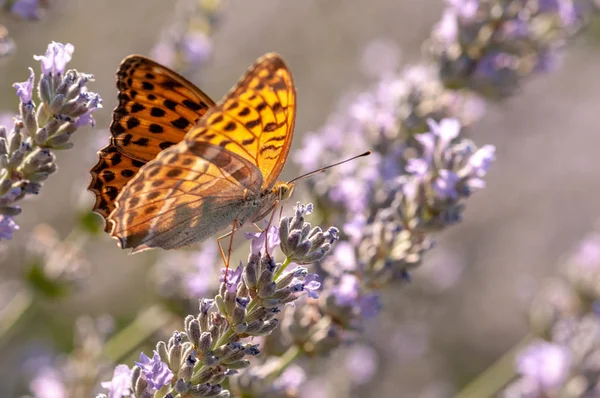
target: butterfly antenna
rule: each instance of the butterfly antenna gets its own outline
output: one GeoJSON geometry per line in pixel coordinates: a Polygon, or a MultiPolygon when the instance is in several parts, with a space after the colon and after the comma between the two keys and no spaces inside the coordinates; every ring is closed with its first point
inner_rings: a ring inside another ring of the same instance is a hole
{"type": "Polygon", "coordinates": [[[307,173],[288,181],[288,183],[291,183],[301,179],[309,177],[315,174],[323,172],[326,170],[331,168],[345,163],[361,157],[367,156],[371,154],[371,151],[367,151],[363,153],[344,160],[324,167],[318,169],[307,173]]]}

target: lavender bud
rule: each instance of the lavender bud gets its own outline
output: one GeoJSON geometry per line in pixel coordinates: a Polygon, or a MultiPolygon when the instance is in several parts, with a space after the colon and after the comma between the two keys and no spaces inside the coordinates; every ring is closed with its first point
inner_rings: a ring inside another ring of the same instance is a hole
{"type": "Polygon", "coordinates": [[[50,88],[51,84],[48,76],[45,75],[40,79],[38,89],[38,93],[43,103],[50,103],[52,99],[51,91],[50,88]]]}
{"type": "Polygon", "coordinates": [[[22,140],[22,136],[20,133],[14,132],[16,133],[12,134],[9,140],[9,146],[8,144],[9,153],[13,153],[17,151],[18,151],[21,146],[22,140]]]}
{"type": "Polygon", "coordinates": [[[179,372],[179,377],[186,382],[190,382],[193,374],[193,370],[196,362],[197,361],[192,354],[186,358],[185,362],[181,368],[179,372]]]}
{"type": "Polygon", "coordinates": [[[199,372],[194,375],[191,381],[191,384],[195,386],[200,385],[206,383],[212,378],[215,373],[215,369],[212,367],[204,366],[199,372]]]}
{"type": "Polygon", "coordinates": [[[165,358],[165,359],[169,358],[169,357],[166,344],[162,341],[160,341],[157,343],[156,350],[161,358],[165,358]]]}
{"type": "Polygon", "coordinates": [[[181,367],[182,352],[183,348],[180,344],[176,346],[172,346],[169,351],[168,355],[165,356],[165,358],[168,358],[170,368],[174,375],[178,375],[181,367]]]}
{"type": "Polygon", "coordinates": [[[45,142],[45,146],[48,147],[58,149],[58,148],[67,144],[72,134],[73,133],[68,131],[65,131],[58,133],[50,138],[45,142]]]}
{"type": "Polygon", "coordinates": [[[289,285],[295,276],[293,271],[291,272],[287,272],[282,275],[278,280],[276,284],[277,289],[280,289],[288,285],[289,285]]]}
{"type": "Polygon", "coordinates": [[[197,347],[199,352],[202,357],[206,356],[207,354],[210,350],[212,345],[212,341],[211,334],[207,332],[203,332],[201,335],[199,343],[197,347]]]}
{"type": "Polygon", "coordinates": [[[189,341],[195,346],[199,346],[200,342],[201,332],[199,323],[197,319],[193,319],[190,323],[189,321],[187,333],[189,341]]]}
{"type": "Polygon", "coordinates": [[[227,365],[228,368],[233,369],[244,369],[249,367],[250,365],[250,361],[248,360],[240,360],[240,361],[229,363],[227,365]]]}
{"type": "Polygon", "coordinates": [[[50,110],[51,108],[53,114],[59,114],[61,109],[63,106],[65,102],[65,96],[62,94],[57,94],[52,100],[50,103],[50,110]]]}
{"type": "Polygon", "coordinates": [[[232,324],[234,325],[238,325],[243,323],[245,319],[246,314],[246,310],[244,307],[240,306],[236,306],[234,310],[233,309],[232,320],[232,324]]]}
{"type": "Polygon", "coordinates": [[[250,289],[254,289],[257,285],[257,262],[253,262],[249,261],[246,266],[244,270],[244,278],[245,286],[250,289]]]}
{"type": "Polygon", "coordinates": [[[192,387],[191,383],[186,382],[182,379],[178,379],[175,384],[174,388],[175,392],[179,393],[180,394],[185,394],[190,391],[191,386],[192,387]]]}
{"type": "Polygon", "coordinates": [[[25,153],[20,151],[15,151],[9,158],[8,163],[8,167],[15,167],[19,166],[22,162],[25,156],[25,153]]]}
{"type": "Polygon", "coordinates": [[[275,282],[270,281],[270,282],[263,284],[260,288],[257,293],[259,298],[266,298],[272,296],[275,292],[277,288],[277,286],[275,282]]]}

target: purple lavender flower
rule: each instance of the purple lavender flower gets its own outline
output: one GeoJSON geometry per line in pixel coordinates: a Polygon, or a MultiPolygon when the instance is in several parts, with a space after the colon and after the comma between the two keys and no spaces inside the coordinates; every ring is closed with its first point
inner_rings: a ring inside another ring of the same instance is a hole
{"type": "MultiPolygon", "coordinates": [[[[92,113],[101,107],[102,100],[97,94],[87,91],[87,83],[93,80],[93,76],[72,70],[65,73],[66,64],[70,61],[74,48],[71,44],[64,44],[53,42],[48,46],[45,56],[34,56],[35,60],[40,60],[43,73],[37,85],[37,92],[40,104],[33,103],[33,93],[35,74],[30,67],[30,77],[25,81],[13,85],[20,100],[19,114],[10,126],[0,126],[0,156],[2,160],[0,168],[0,214],[7,216],[14,216],[20,213],[20,207],[13,205],[27,195],[38,194],[44,181],[57,170],[56,159],[52,150],[70,149],[74,144],[69,140],[79,127],[88,124],[94,124],[92,113]]],[[[2,218],[2,238],[7,239],[16,228],[10,220],[2,218]]]]}
{"type": "Polygon", "coordinates": [[[540,394],[551,394],[558,391],[558,390],[568,378],[571,365],[571,355],[566,347],[556,344],[543,341],[538,341],[533,343],[526,348],[517,356],[516,363],[516,369],[519,374],[525,378],[533,381],[540,388],[540,394]]]}
{"type": "Polygon", "coordinates": [[[143,376],[152,390],[159,390],[164,386],[170,383],[173,377],[173,373],[169,368],[166,363],[161,361],[161,357],[155,349],[153,358],[151,359],[143,353],[140,354],[140,361],[134,363],[140,367],[143,376]]]}
{"type": "Polygon", "coordinates": [[[12,5],[11,12],[21,18],[28,20],[34,20],[42,18],[43,11],[39,0],[16,0],[12,5]]]}
{"type": "Polygon", "coordinates": [[[19,226],[16,224],[11,216],[0,214],[0,241],[5,240],[11,240],[14,232],[19,229],[19,226]]]}
{"type": "Polygon", "coordinates": [[[16,93],[20,100],[22,104],[26,104],[30,102],[32,98],[33,89],[34,85],[35,74],[32,68],[29,68],[30,76],[27,81],[20,83],[14,83],[13,86],[16,90],[16,93]]]}
{"type": "Polygon", "coordinates": [[[334,298],[337,304],[341,306],[350,306],[355,304],[358,300],[359,295],[360,291],[360,284],[358,278],[354,275],[346,273],[342,275],[339,281],[332,287],[330,291],[334,298]]]}
{"type": "Polygon", "coordinates": [[[220,282],[225,282],[225,276],[227,281],[226,283],[227,287],[227,291],[234,293],[237,289],[238,286],[242,279],[242,275],[243,267],[241,263],[234,271],[232,268],[226,269],[221,269],[221,275],[219,279],[220,282]]]}
{"type": "Polygon", "coordinates": [[[64,382],[59,372],[51,367],[47,367],[38,371],[37,375],[35,377],[30,383],[29,388],[35,398],[67,398],[69,395],[64,382]]]}
{"type": "Polygon", "coordinates": [[[213,50],[212,39],[203,33],[195,31],[191,31],[184,36],[182,44],[183,54],[188,62],[195,65],[201,64],[207,61],[211,55],[213,50]]]}
{"type": "Polygon", "coordinates": [[[450,0],[442,18],[432,33],[430,44],[431,53],[439,64],[440,76],[447,86],[455,89],[468,87],[490,98],[505,98],[514,94],[520,86],[523,79],[533,74],[549,70],[558,50],[563,44],[580,26],[580,16],[572,0],[508,1],[450,0]]]}
{"type": "Polygon", "coordinates": [[[67,63],[71,60],[74,50],[74,46],[69,43],[65,44],[54,42],[52,42],[48,47],[44,55],[35,55],[33,59],[41,61],[41,66],[43,74],[49,76],[55,76],[63,74],[67,63]]]}
{"type": "Polygon", "coordinates": [[[320,289],[321,285],[318,274],[309,274],[304,277],[305,278],[292,280],[291,287],[292,290],[298,292],[306,292],[307,296],[313,299],[317,299],[319,297],[318,290],[320,289]]]}
{"type": "Polygon", "coordinates": [[[108,394],[108,398],[121,398],[124,396],[129,396],[131,393],[131,371],[127,365],[122,364],[115,367],[112,380],[106,382],[102,382],[101,385],[104,388],[109,390],[108,394]]]}
{"type": "Polygon", "coordinates": [[[272,388],[274,392],[284,392],[288,393],[296,391],[303,385],[307,378],[306,372],[299,365],[292,364],[287,367],[279,377],[273,381],[272,388]]]}
{"type": "Polygon", "coordinates": [[[355,345],[349,349],[349,350],[346,354],[345,365],[350,375],[350,379],[354,385],[359,385],[364,384],[370,381],[377,371],[378,365],[378,360],[377,353],[372,347],[364,345],[355,345]]]}
{"type": "Polygon", "coordinates": [[[366,319],[375,317],[381,313],[382,306],[380,296],[376,293],[365,293],[367,294],[362,294],[359,300],[358,305],[361,316],[366,319]]]}
{"type": "Polygon", "coordinates": [[[95,126],[95,120],[91,114],[102,107],[102,100],[100,96],[96,93],[84,91],[81,96],[85,98],[84,103],[87,109],[84,114],[78,117],[75,123],[75,127],[82,127],[88,125],[95,126]]]}
{"type": "MultiPolygon", "coordinates": [[[[265,248],[265,239],[267,239],[266,245],[267,253],[272,254],[277,246],[279,246],[280,242],[279,229],[277,226],[273,225],[268,230],[264,230],[260,232],[252,233],[244,233],[246,239],[251,239],[251,254],[259,254],[263,252],[265,248]]],[[[269,223],[265,222],[265,226],[269,223]]]]}

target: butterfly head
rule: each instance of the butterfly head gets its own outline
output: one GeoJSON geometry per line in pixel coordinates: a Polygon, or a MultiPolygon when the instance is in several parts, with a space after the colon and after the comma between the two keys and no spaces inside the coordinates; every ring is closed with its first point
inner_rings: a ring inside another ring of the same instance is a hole
{"type": "Polygon", "coordinates": [[[272,192],[277,195],[276,196],[279,201],[283,201],[288,199],[292,195],[295,185],[293,182],[284,182],[278,181],[275,185],[272,190],[272,192]]]}

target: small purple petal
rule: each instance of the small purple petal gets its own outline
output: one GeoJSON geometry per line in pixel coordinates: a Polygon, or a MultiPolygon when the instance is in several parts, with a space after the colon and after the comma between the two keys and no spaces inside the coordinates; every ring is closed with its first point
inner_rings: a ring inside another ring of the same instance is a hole
{"type": "Polygon", "coordinates": [[[268,233],[264,230],[260,232],[252,233],[246,233],[244,234],[247,239],[251,239],[251,250],[252,254],[259,254],[264,252],[265,246],[265,239],[267,239],[266,245],[269,254],[273,253],[273,252],[280,243],[279,228],[273,225],[269,228],[268,233]]]}
{"type": "Polygon", "coordinates": [[[4,240],[8,240],[12,239],[14,232],[19,229],[19,227],[10,216],[4,215],[0,215],[0,241],[4,240]]]}
{"type": "Polygon", "coordinates": [[[162,362],[160,356],[157,351],[154,351],[154,357],[151,359],[143,353],[140,354],[140,362],[135,362],[141,369],[142,374],[150,387],[154,390],[159,390],[164,386],[171,382],[173,375],[172,371],[168,367],[166,363],[162,362]]]}
{"type": "Polygon", "coordinates": [[[20,83],[14,83],[12,87],[16,89],[16,93],[22,103],[25,104],[30,102],[32,98],[33,88],[34,84],[35,74],[32,68],[29,67],[30,75],[27,81],[20,83]]]}
{"type": "Polygon", "coordinates": [[[243,267],[241,262],[234,272],[231,267],[227,271],[224,269],[221,270],[220,282],[224,282],[225,278],[225,275],[227,275],[227,290],[230,292],[235,292],[241,280],[242,273],[243,267]]]}
{"type": "Polygon", "coordinates": [[[440,170],[439,175],[433,184],[433,187],[439,199],[449,199],[456,200],[460,197],[456,189],[456,185],[461,179],[456,173],[448,170],[440,170]]]}

